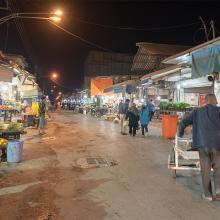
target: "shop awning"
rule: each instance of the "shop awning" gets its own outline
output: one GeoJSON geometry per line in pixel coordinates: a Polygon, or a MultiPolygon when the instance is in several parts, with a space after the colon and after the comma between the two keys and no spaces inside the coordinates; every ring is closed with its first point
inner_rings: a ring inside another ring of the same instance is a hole
{"type": "Polygon", "coordinates": [[[220,37],[218,37],[212,40],[196,46],[184,51],[180,53],[178,53],[163,60],[162,63],[167,64],[191,64],[192,60],[192,58],[191,54],[198,51],[212,47],[215,45],[220,45],[220,37]]]}
{"type": "Polygon", "coordinates": [[[36,98],[40,95],[39,94],[37,89],[35,89],[31,90],[23,91],[22,96],[22,98],[36,98]]]}
{"type": "Polygon", "coordinates": [[[37,85],[33,86],[34,85],[21,85],[20,88],[22,98],[35,98],[39,96],[39,90],[37,85]]]}
{"type": "Polygon", "coordinates": [[[135,80],[128,80],[126,81],[125,81],[121,83],[119,83],[105,89],[104,88],[104,93],[113,93],[118,94],[116,93],[121,93],[125,92],[129,94],[133,92],[136,87],[136,83],[135,80]]]}
{"type": "Polygon", "coordinates": [[[113,93],[114,89],[114,86],[110,86],[112,87],[109,87],[105,89],[104,89],[103,93],[113,93]]]}
{"type": "Polygon", "coordinates": [[[180,74],[181,68],[182,68],[181,65],[174,65],[167,67],[156,71],[151,73],[147,74],[140,79],[143,81],[145,81],[150,79],[154,81],[158,81],[163,79],[169,76],[177,74],[180,74]]]}
{"type": "Polygon", "coordinates": [[[220,72],[220,45],[215,45],[211,47],[206,49],[192,53],[192,78],[197,78],[211,74],[215,72],[220,72]]]}
{"type": "Polygon", "coordinates": [[[104,90],[109,87],[112,86],[113,82],[114,81],[110,78],[93,78],[95,79],[91,79],[91,86],[90,84],[91,88],[91,95],[93,96],[97,96],[102,95],[104,90]]]}
{"type": "Polygon", "coordinates": [[[190,79],[182,81],[182,87],[185,88],[203,87],[210,87],[212,86],[212,82],[211,82],[206,78],[208,77],[200,77],[202,78],[190,79]]]}
{"type": "Polygon", "coordinates": [[[1,66],[0,67],[0,81],[7,82],[12,82],[12,81],[14,74],[12,69],[7,67],[1,66]]]}

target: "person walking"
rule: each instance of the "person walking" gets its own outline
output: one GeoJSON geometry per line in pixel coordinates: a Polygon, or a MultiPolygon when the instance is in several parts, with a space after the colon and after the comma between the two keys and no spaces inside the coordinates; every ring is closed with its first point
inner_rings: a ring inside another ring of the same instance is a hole
{"type": "Polygon", "coordinates": [[[44,128],[45,130],[46,120],[46,112],[47,108],[46,103],[46,96],[42,96],[41,98],[41,102],[39,104],[39,125],[38,127],[39,131],[39,135],[44,135],[45,133],[44,128]]]}
{"type": "Polygon", "coordinates": [[[155,106],[152,99],[151,100],[147,102],[147,107],[149,110],[150,121],[151,121],[155,111],[155,106]]]}
{"type": "Polygon", "coordinates": [[[118,111],[120,118],[121,133],[122,135],[126,135],[126,128],[125,121],[126,115],[128,111],[129,105],[130,100],[128,99],[126,99],[124,104],[123,102],[122,104],[122,101],[120,102],[118,111]]]}
{"type": "Polygon", "coordinates": [[[150,112],[146,105],[143,105],[140,112],[140,121],[142,133],[142,136],[146,135],[145,134],[145,132],[148,132],[148,125],[150,121],[150,112]]]}
{"type": "Polygon", "coordinates": [[[192,125],[193,130],[193,134],[192,138],[193,138],[192,148],[199,151],[200,163],[202,180],[203,192],[204,192],[202,196],[205,199],[209,201],[216,200],[220,200],[220,109],[217,105],[217,100],[215,94],[209,94],[205,97],[206,105],[203,107],[197,108],[188,116],[182,120],[179,126],[179,132],[178,136],[181,137],[184,135],[184,130],[187,126],[192,125]],[[216,195],[212,190],[210,173],[211,175],[211,167],[214,171],[215,189],[216,195]]]}
{"type": "Polygon", "coordinates": [[[133,103],[132,107],[129,109],[127,113],[125,118],[126,120],[129,119],[129,125],[128,123],[129,129],[129,133],[131,136],[135,136],[136,135],[136,131],[138,127],[139,115],[138,108],[137,110],[136,105],[137,104],[133,103]]]}

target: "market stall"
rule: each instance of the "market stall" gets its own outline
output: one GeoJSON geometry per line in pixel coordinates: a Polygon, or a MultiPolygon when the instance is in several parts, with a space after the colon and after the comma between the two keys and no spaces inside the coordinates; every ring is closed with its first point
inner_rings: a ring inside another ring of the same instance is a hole
{"type": "Polygon", "coordinates": [[[12,122],[8,124],[9,123],[2,123],[1,121],[0,126],[0,162],[6,162],[4,161],[11,162],[19,162],[21,161],[22,153],[22,149],[23,141],[20,140],[20,136],[24,133],[23,125],[20,123],[16,123],[12,122]]]}
{"type": "Polygon", "coordinates": [[[204,102],[204,96],[209,93],[215,93],[220,104],[220,86],[218,74],[220,71],[220,58],[219,54],[220,48],[220,37],[217,38],[199,45],[177,54],[167,58],[162,63],[166,64],[182,65],[184,69],[187,66],[190,71],[191,76],[191,80],[183,82],[179,82],[178,88],[183,88],[181,93],[182,95],[180,99],[193,102],[196,106],[200,105],[201,106],[204,102]]]}

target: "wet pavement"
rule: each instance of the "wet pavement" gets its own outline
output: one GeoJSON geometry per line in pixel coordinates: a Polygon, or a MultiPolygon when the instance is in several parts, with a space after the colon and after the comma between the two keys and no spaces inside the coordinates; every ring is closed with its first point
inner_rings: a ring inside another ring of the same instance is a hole
{"type": "Polygon", "coordinates": [[[177,180],[173,180],[167,167],[167,159],[172,143],[161,139],[161,131],[156,127],[152,126],[148,135],[143,139],[139,133],[136,137],[124,136],[120,135],[118,124],[82,115],[75,115],[71,112],[64,112],[58,115],[53,113],[53,119],[48,126],[48,134],[42,138],[38,136],[36,129],[28,129],[28,134],[24,136],[25,141],[24,150],[24,155],[22,163],[9,165],[5,164],[0,164],[0,219],[11,220],[100,220],[168,220],[179,219],[194,220],[198,219],[203,220],[219,219],[220,203],[216,202],[211,203],[201,200],[200,177],[198,172],[186,172],[178,173],[177,180]]]}

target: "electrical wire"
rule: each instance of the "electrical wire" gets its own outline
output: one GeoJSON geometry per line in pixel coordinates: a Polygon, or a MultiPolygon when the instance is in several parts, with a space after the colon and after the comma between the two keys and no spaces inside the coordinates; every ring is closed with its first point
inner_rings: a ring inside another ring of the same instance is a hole
{"type": "Polygon", "coordinates": [[[92,22],[87,21],[76,18],[73,18],[76,20],[82,23],[88,24],[91,25],[98,26],[104,28],[116,29],[120,30],[131,31],[152,31],[156,30],[154,31],[175,29],[186,27],[192,26],[200,23],[198,22],[197,22],[186,24],[178,25],[158,27],[144,28],[138,28],[128,27],[124,27],[108,25],[92,22]]]}
{"type": "Polygon", "coordinates": [[[97,44],[89,41],[73,33],[66,29],[51,21],[49,21],[49,22],[61,30],[70,35],[84,42],[85,43],[89,44],[89,45],[105,51],[112,52],[113,52],[112,50],[108,49],[97,44]]]}
{"type": "MultiPolygon", "coordinates": [[[[27,36],[23,23],[20,19],[16,18],[15,17],[14,22],[15,24],[17,29],[25,50],[32,62],[33,65],[36,59],[33,52],[33,48],[31,46],[29,42],[29,38],[28,40],[27,36]]],[[[15,0],[11,0],[10,3],[10,9],[12,12],[13,13],[17,13],[19,10],[17,3],[17,1],[15,0]]]]}

